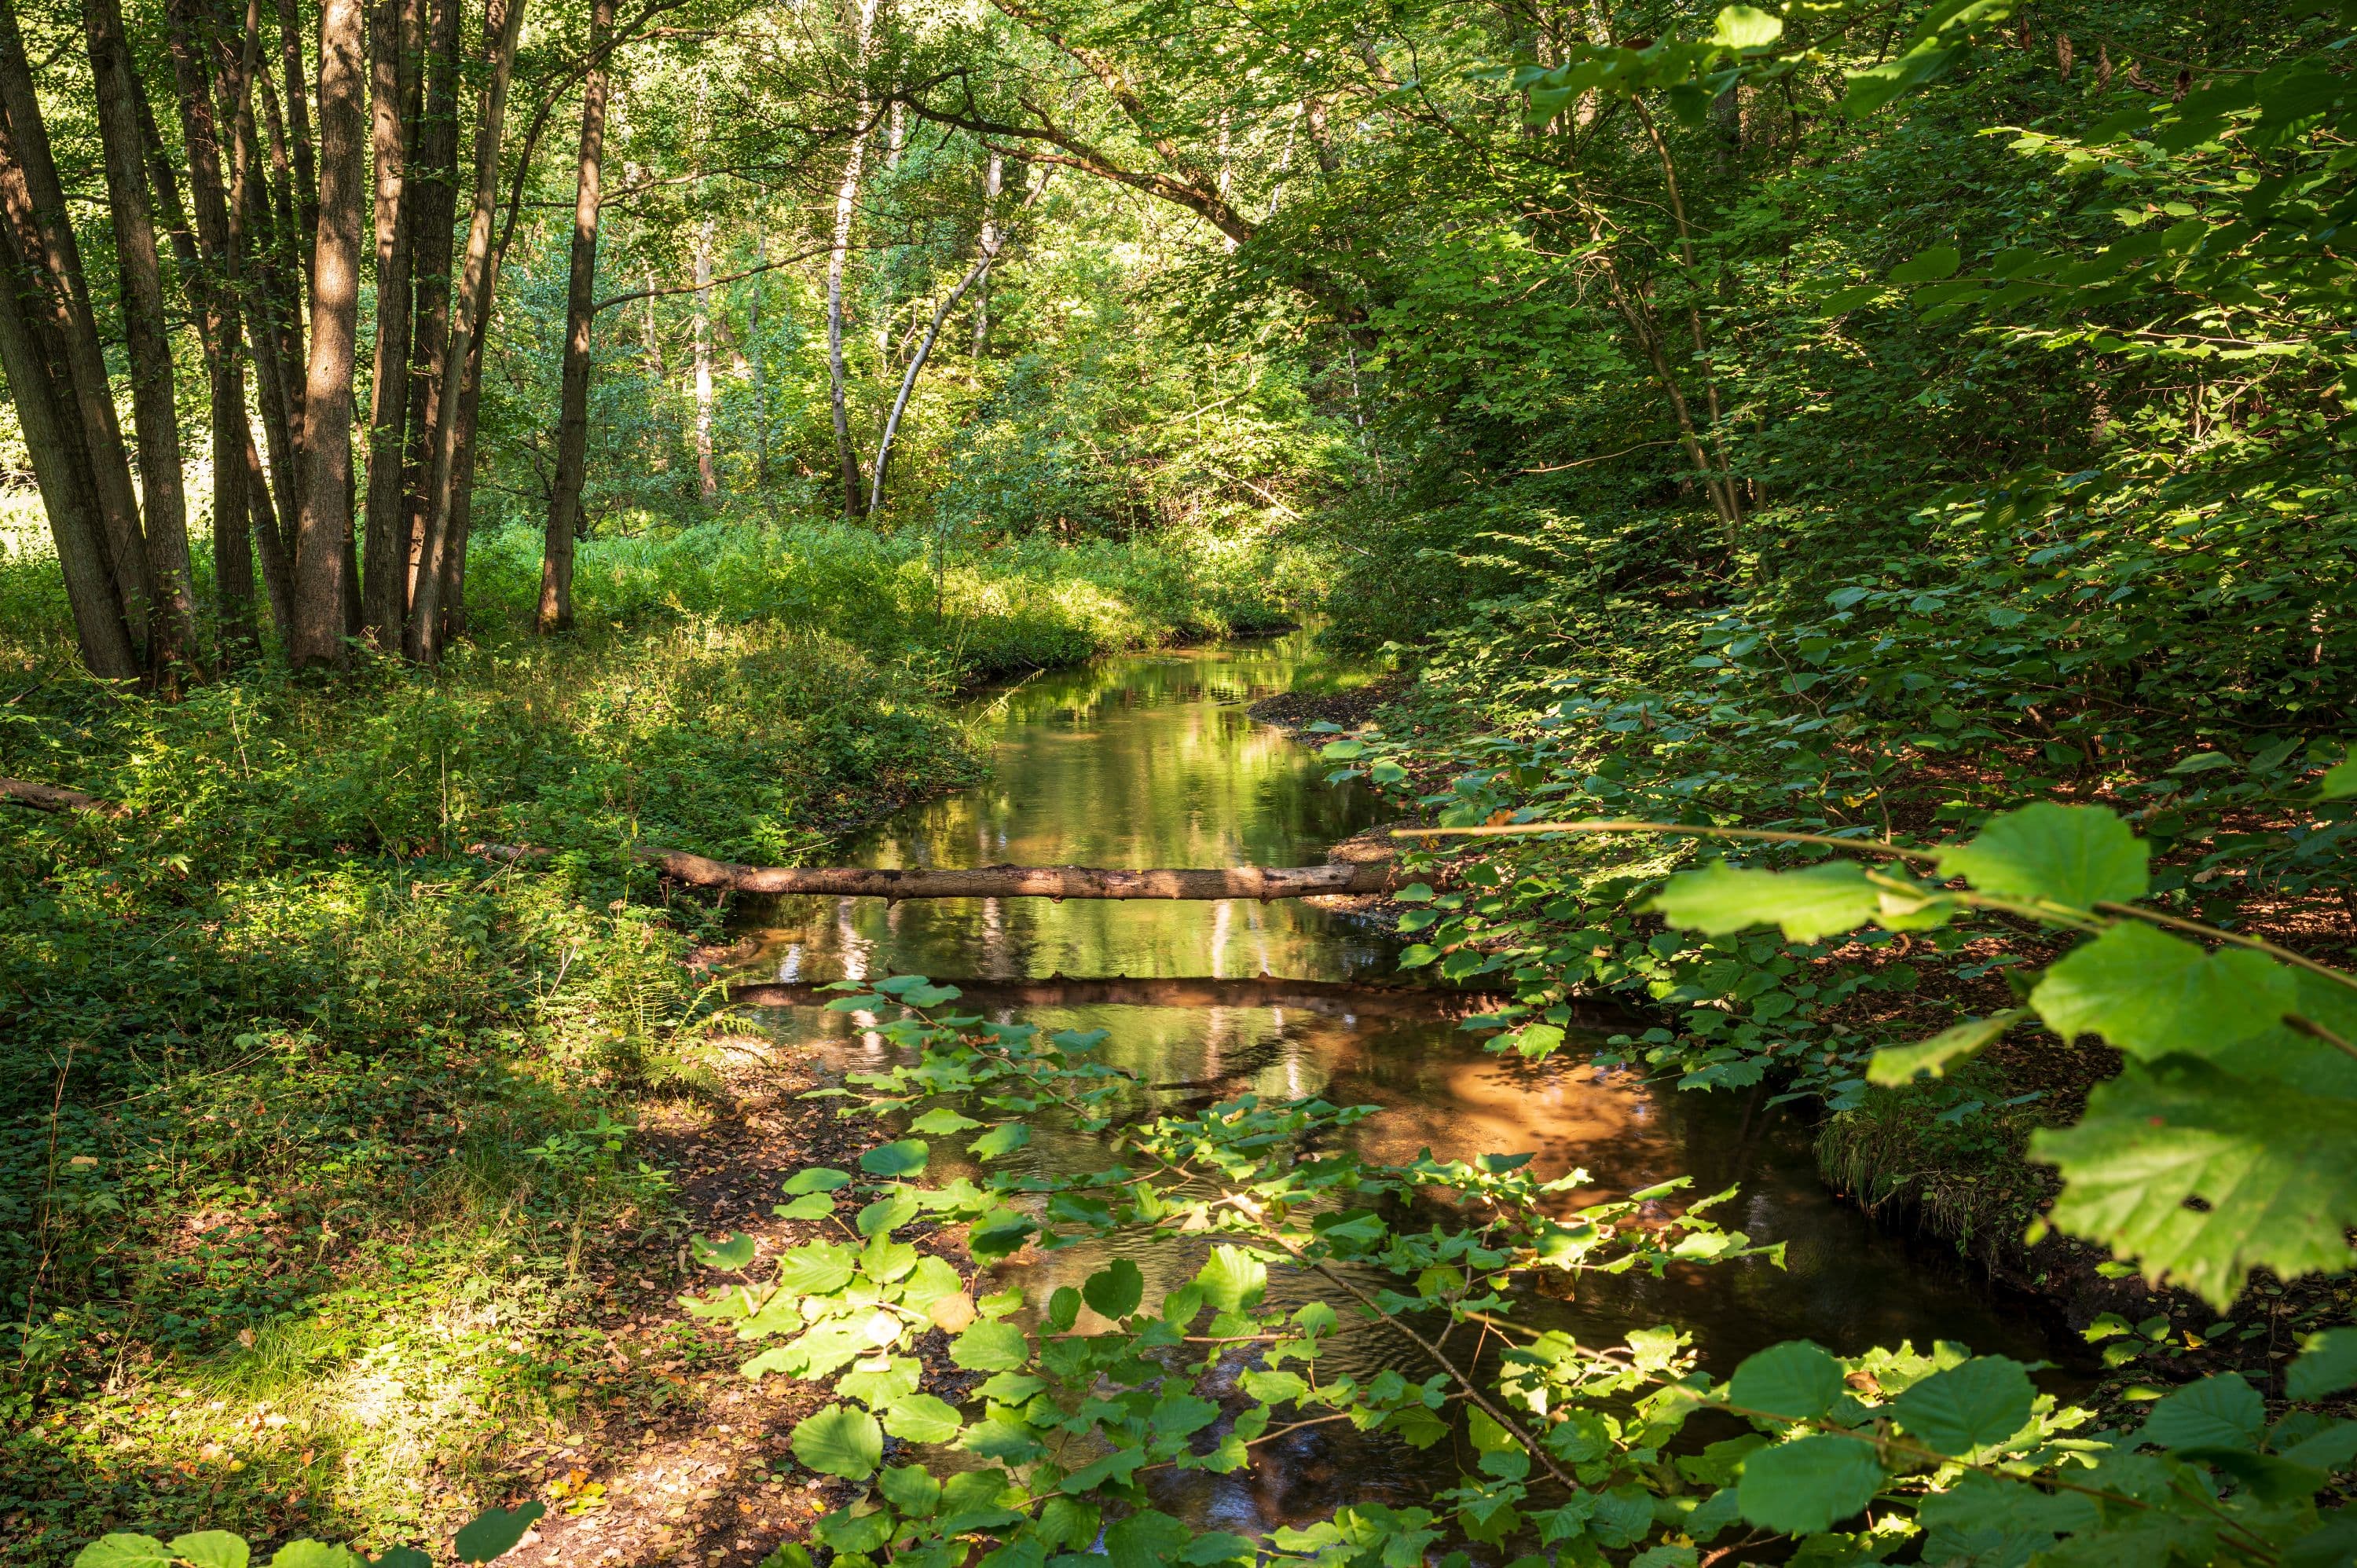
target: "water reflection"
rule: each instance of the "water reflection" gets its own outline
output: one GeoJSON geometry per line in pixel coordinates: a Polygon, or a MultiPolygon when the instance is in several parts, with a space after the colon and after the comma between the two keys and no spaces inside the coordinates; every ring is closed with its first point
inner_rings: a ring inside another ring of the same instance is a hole
{"type": "MultiPolygon", "coordinates": [[[[813,984],[904,972],[967,982],[970,1004],[999,1020],[1109,1033],[1102,1058],[1136,1073],[1163,1110],[1247,1093],[1383,1106],[1354,1132],[1364,1154],[1386,1161],[1531,1151],[1544,1177],[1585,1168],[1589,1203],[1684,1176],[1696,1196],[1739,1188],[1715,1214],[1727,1225],[1788,1248],[1784,1270],[1763,1262],[1581,1280],[1576,1299],[1532,1302],[1527,1316],[1591,1343],[1617,1341],[1629,1328],[1672,1321],[1690,1332],[1714,1371],[1777,1339],[1806,1336],[1840,1351],[1942,1337],[2034,1360],[2051,1349],[2036,1326],[1977,1286],[1953,1259],[1881,1233],[1830,1197],[1816,1176],[1804,1127],[1756,1096],[1672,1094],[1565,1058],[1539,1065],[1486,1055],[1456,1024],[1477,1004],[1457,994],[1405,987],[1392,964],[1397,940],[1353,916],[1300,903],[910,901],[783,899],[752,915],[748,979],[777,1033],[843,1069],[876,1065],[883,1047],[848,1017],[811,1006],[813,984]]],[[[1081,864],[1126,867],[1315,864],[1327,845],[1372,822],[1378,805],[1354,789],[1329,787],[1315,754],[1243,712],[1258,695],[1354,677],[1318,663],[1299,639],[1124,660],[1033,681],[993,702],[997,768],[988,784],[900,815],[845,858],[878,866],[1081,864]]],[[[1242,1476],[1174,1476],[1161,1505],[1204,1527],[1252,1532],[1315,1516],[1351,1498],[1408,1500],[1455,1461],[1330,1425],[1286,1437],[1242,1476]]],[[[1389,1365],[1423,1377],[1415,1349],[1391,1329],[1371,1326],[1336,1345],[1332,1369],[1362,1377],[1389,1365]]],[[[1039,1298],[1104,1266],[1102,1248],[1021,1253],[1006,1270],[1039,1298]]],[[[1202,1249],[1175,1240],[1120,1239],[1157,1294],[1194,1273],[1202,1249]]],[[[1039,1171],[1099,1167],[1099,1143],[1046,1128],[1019,1157],[1039,1171]]],[[[1273,1295],[1312,1293],[1298,1280],[1273,1282],[1273,1295]]]]}

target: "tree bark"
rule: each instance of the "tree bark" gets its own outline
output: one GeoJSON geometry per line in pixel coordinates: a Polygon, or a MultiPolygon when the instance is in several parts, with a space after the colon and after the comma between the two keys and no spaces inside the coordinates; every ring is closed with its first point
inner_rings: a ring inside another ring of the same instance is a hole
{"type": "Polygon", "coordinates": [[[79,252],[11,0],[0,0],[0,211],[15,229],[28,283],[35,286],[26,301],[45,324],[42,340],[63,371],[59,392],[70,395],[59,435],[70,444],[69,458],[86,475],[124,627],[143,661],[146,657],[152,599],[144,532],[79,252]]]}
{"type": "MultiPolygon", "coordinates": [[[[302,368],[308,362],[303,336],[311,268],[315,261],[312,245],[306,242],[317,231],[301,228],[295,192],[289,141],[273,80],[266,70],[257,69],[253,80],[264,110],[264,127],[267,133],[268,163],[257,160],[253,166],[256,192],[268,217],[267,226],[257,223],[254,233],[273,236],[265,252],[271,291],[277,303],[274,322],[277,335],[285,417],[292,444],[298,454],[305,440],[302,368]]],[[[292,517],[291,489],[282,499],[282,509],[292,517]]]]}
{"type": "MultiPolygon", "coordinates": [[[[766,291],[766,277],[756,276],[747,306],[746,354],[753,398],[755,420],[755,478],[757,489],[766,487],[770,475],[770,421],[766,355],[762,341],[762,306],[766,291]]],[[[766,226],[757,230],[755,262],[757,272],[769,264],[766,226]]]]}
{"type": "Polygon", "coordinates": [[[352,386],[359,300],[361,212],[365,188],[364,161],[367,80],[361,0],[325,0],[321,13],[319,83],[320,183],[311,289],[310,350],[304,396],[304,432],[295,556],[296,615],[289,660],[297,671],[315,663],[339,666],[346,662],[346,566],[352,524],[352,386]]]}
{"type": "MultiPolygon", "coordinates": [[[[999,241],[995,210],[1003,188],[1003,154],[994,151],[989,154],[985,177],[985,199],[981,231],[981,247],[985,254],[996,252],[999,241]]],[[[986,274],[980,278],[973,325],[972,353],[978,360],[986,352],[990,322],[988,280],[986,274]]]]}
{"type": "Polygon", "coordinates": [[[242,443],[242,456],[247,476],[246,495],[252,532],[265,591],[283,649],[291,642],[294,616],[293,567],[286,546],[287,532],[274,507],[271,489],[261,456],[249,431],[242,443]]]}
{"type": "Polygon", "coordinates": [[[837,192],[827,278],[828,337],[831,411],[846,518],[856,519],[865,514],[866,502],[857,449],[852,439],[847,409],[847,375],[843,349],[845,275],[871,110],[865,82],[877,0],[860,0],[855,42],[855,62],[861,80],[856,118],[837,192]]]}
{"type": "Polygon", "coordinates": [[[364,532],[363,630],[381,652],[398,651],[407,607],[404,467],[412,340],[412,261],[414,199],[406,182],[406,122],[414,119],[417,84],[407,63],[415,55],[420,21],[419,0],[376,0],[371,27],[372,122],[377,304],[364,532]]]}
{"type": "MultiPolygon", "coordinates": [[[[1387,859],[1286,868],[1238,867],[1137,870],[1072,866],[907,869],[761,867],[726,863],[682,852],[643,849],[635,857],[691,886],[759,894],[885,897],[888,899],[971,897],[1039,897],[1100,900],[1259,900],[1385,892],[1401,884],[1396,862],[1387,859]]],[[[495,860],[512,861],[547,853],[530,846],[478,844],[472,852],[495,860]]]]}
{"type": "Polygon", "coordinates": [[[463,444],[472,445],[461,402],[473,353],[475,331],[487,301],[492,260],[492,222],[497,192],[500,143],[509,81],[523,0],[491,0],[486,28],[487,76],[477,132],[474,195],[463,266],[444,353],[440,403],[443,414],[436,433],[425,543],[405,641],[410,658],[429,665],[438,661],[444,637],[442,617],[447,574],[453,568],[453,511],[463,444]]]}
{"type": "Polygon", "coordinates": [[[141,673],[106,553],[98,508],[72,432],[72,400],[44,342],[44,321],[38,308],[39,290],[11,231],[0,232],[0,371],[5,371],[61,568],[82,662],[91,674],[104,679],[131,680],[141,673]]]}
{"type": "MultiPolygon", "coordinates": [[[[1279,1007],[1291,1011],[1372,1017],[1450,1020],[1491,1010],[1512,988],[1431,987],[1259,977],[1243,978],[1147,978],[1006,980],[963,978],[942,982],[959,987],[962,1006],[1025,1009],[1114,1005],[1201,1008],[1221,1007],[1279,1007]]],[[[760,1007],[825,1004],[843,994],[820,983],[737,983],[726,986],[729,1004],[760,1007]]],[[[1609,1026],[1619,1029],[1626,1019],[1612,1015],[1609,1026]]]]}
{"type": "Polygon", "coordinates": [[[414,342],[409,381],[408,444],[404,457],[405,565],[404,575],[404,648],[409,648],[408,617],[424,556],[433,458],[441,415],[441,386],[448,334],[453,230],[457,192],[458,138],[457,64],[462,0],[433,0],[435,9],[417,155],[406,183],[412,212],[412,270],[416,291],[412,317],[414,342]]]}
{"type": "Polygon", "coordinates": [[[183,469],[162,279],[134,73],[117,0],[83,0],[85,35],[93,74],[110,217],[116,252],[144,510],[144,539],[152,598],[148,655],[152,671],[164,688],[176,691],[184,680],[201,677],[188,536],[183,469]]]}
{"type": "Polygon", "coordinates": [[[613,24],[617,0],[593,0],[590,48],[597,62],[585,81],[577,167],[575,220],[569,262],[566,338],[563,361],[558,448],[544,542],[543,578],[535,624],[541,635],[571,628],[574,622],[572,596],[575,543],[579,530],[585,485],[596,268],[602,188],[602,158],[608,74],[603,55],[613,24]]]}
{"type": "Polygon", "coordinates": [[[242,354],[242,326],[224,177],[221,127],[210,90],[201,46],[207,22],[193,0],[171,0],[167,7],[168,44],[192,195],[195,233],[200,252],[209,387],[214,564],[220,637],[224,655],[251,650],[258,639],[253,615],[254,560],[249,530],[245,448],[248,441],[242,354]]]}
{"type": "MultiPolygon", "coordinates": [[[[299,0],[276,0],[293,177],[291,193],[298,237],[317,233],[321,209],[321,196],[306,94],[308,74],[304,68],[299,0]]],[[[321,16],[323,74],[326,69],[325,49],[328,14],[323,5],[321,16]]],[[[297,254],[305,261],[307,280],[315,258],[298,249],[297,254]]],[[[321,114],[324,123],[326,111],[323,80],[321,114]]]]}
{"type": "MultiPolygon", "coordinates": [[[[272,492],[262,506],[248,505],[253,518],[275,517],[290,526],[296,514],[300,389],[293,381],[292,360],[287,356],[296,285],[272,209],[264,155],[253,108],[256,88],[268,82],[260,58],[258,0],[247,0],[243,31],[233,55],[228,40],[223,40],[221,117],[231,128],[234,139],[228,202],[231,252],[243,289],[246,345],[251,354],[269,466],[265,480],[272,492]]],[[[281,559],[291,554],[291,540],[283,527],[272,548],[281,559]]],[[[277,621],[283,645],[291,636],[291,626],[283,618],[277,621]]],[[[266,582],[271,555],[262,553],[266,582]]],[[[282,607],[274,586],[274,610],[282,607]]]]}
{"type": "Polygon", "coordinates": [[[712,330],[711,313],[712,243],[716,220],[707,216],[700,225],[693,260],[695,288],[691,327],[694,406],[694,436],[697,463],[700,498],[708,508],[717,502],[719,489],[714,454],[713,423],[715,394],[712,372],[712,330]]]}

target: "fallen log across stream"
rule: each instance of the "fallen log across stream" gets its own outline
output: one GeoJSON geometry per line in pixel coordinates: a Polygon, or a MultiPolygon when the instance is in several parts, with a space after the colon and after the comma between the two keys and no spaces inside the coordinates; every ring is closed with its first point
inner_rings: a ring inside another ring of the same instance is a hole
{"type": "MultiPolygon", "coordinates": [[[[1444,989],[1263,977],[1246,978],[1140,978],[1080,979],[1057,976],[1040,980],[938,979],[936,983],[958,987],[962,1003],[971,1006],[1023,1008],[1114,1005],[1200,1008],[1219,1007],[1274,1007],[1337,1015],[1453,1019],[1484,1012],[1512,995],[1511,991],[1490,988],[1444,989]]],[[[737,982],[727,984],[730,1003],[759,1007],[823,1004],[843,993],[817,983],[737,982]]],[[[1615,1028],[1626,1022],[1616,1015],[1609,1020],[1615,1028]]]]}
{"type": "MultiPolygon", "coordinates": [[[[1389,857],[1337,861],[1316,866],[1133,870],[1098,867],[1001,865],[968,868],[770,867],[737,865],[680,852],[644,849],[634,852],[639,859],[687,885],[752,894],[883,897],[887,899],[1031,897],[1114,900],[1255,900],[1384,893],[1399,885],[1389,857]]],[[[511,862],[550,853],[533,846],[479,844],[472,851],[490,859],[511,862]]]]}

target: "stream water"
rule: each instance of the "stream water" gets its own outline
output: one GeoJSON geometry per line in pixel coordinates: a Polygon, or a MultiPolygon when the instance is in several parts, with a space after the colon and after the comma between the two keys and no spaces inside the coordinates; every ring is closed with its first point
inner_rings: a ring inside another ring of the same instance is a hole
{"type": "MultiPolygon", "coordinates": [[[[1367,1154],[1387,1159],[1532,1151],[1544,1176],[1587,1169],[1595,1201],[1687,1175],[1695,1196],[1740,1187],[1716,1217],[1759,1240],[1786,1243],[1784,1267],[1760,1261],[1674,1271],[1668,1279],[1583,1277],[1576,1301],[1534,1304],[1537,1320],[1595,1344],[1662,1322],[1687,1330],[1717,1374],[1769,1342],[1804,1336],[1839,1352],[1945,1338],[2035,1361],[2055,1350],[2025,1305],[1996,1296],[1945,1251],[1889,1234],[1828,1192],[1814,1169],[1805,1122],[1755,1095],[1681,1093],[1588,1067],[1569,1051],[1540,1065],[1489,1055],[1456,1022],[1478,1007],[1441,988],[1404,986],[1392,963],[1402,942],[1365,917],[1302,904],[995,900],[800,899],[760,906],[739,929],[757,944],[742,979],[804,984],[913,972],[963,985],[975,1007],[1006,1020],[1111,1032],[1100,1056],[1185,1099],[1253,1092],[1383,1107],[1359,1130],[1367,1154]]],[[[1075,864],[1120,867],[1316,865],[1329,843],[1374,824],[1379,804],[1356,788],[1329,786],[1315,752],[1244,711],[1271,693],[1345,687],[1357,678],[1295,637],[1116,659],[1035,679],[985,700],[996,763],[986,782],[897,815],[848,851],[844,863],[893,867],[1075,864]]],[[[1190,1473],[1160,1505],[1203,1527],[1254,1533],[1359,1498],[1407,1502],[1453,1459],[1328,1425],[1232,1478],[1190,1473]]],[[[765,1013],[777,1036],[845,1070],[879,1063],[888,1047],[815,998],[765,1013]]],[[[1331,1368],[1362,1376],[1387,1365],[1423,1378],[1414,1345],[1378,1328],[1345,1337],[1331,1368]]],[[[1103,1251],[1075,1247],[1012,1268],[1037,1299],[1103,1266],[1103,1251]]],[[[1200,1252],[1168,1240],[1134,1248],[1152,1300],[1195,1272],[1200,1252]]],[[[1094,1149],[1043,1134],[1026,1154],[1043,1167],[1102,1165],[1094,1149]]]]}

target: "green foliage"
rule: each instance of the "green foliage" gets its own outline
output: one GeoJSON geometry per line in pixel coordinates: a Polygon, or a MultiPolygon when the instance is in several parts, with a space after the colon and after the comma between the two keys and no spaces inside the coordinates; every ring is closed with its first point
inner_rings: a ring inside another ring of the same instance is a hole
{"type": "MultiPolygon", "coordinates": [[[[226,1530],[210,1530],[178,1536],[167,1543],[142,1534],[111,1533],[87,1544],[74,1559],[74,1568],[248,1568],[253,1554],[245,1538],[226,1530]]],[[[493,1562],[512,1551],[546,1509],[534,1501],[511,1510],[488,1509],[457,1531],[452,1549],[459,1562],[474,1563],[493,1562]]],[[[346,1546],[299,1538],[279,1547],[270,1559],[271,1568],[414,1568],[429,1560],[413,1548],[395,1547],[374,1558],[346,1546]]]]}

